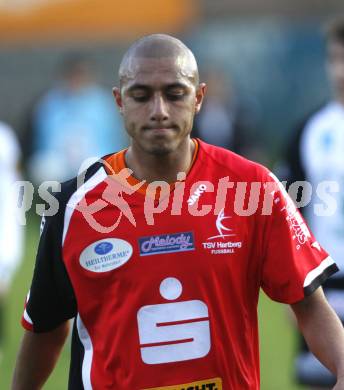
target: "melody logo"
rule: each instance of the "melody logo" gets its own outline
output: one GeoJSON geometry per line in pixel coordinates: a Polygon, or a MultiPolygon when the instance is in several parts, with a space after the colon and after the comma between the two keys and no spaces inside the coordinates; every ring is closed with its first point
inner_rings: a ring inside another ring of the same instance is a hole
{"type": "Polygon", "coordinates": [[[181,233],[143,237],[139,239],[140,256],[143,256],[157,254],[179,252],[193,250],[195,249],[194,244],[194,238],[192,232],[185,232],[181,233]]]}

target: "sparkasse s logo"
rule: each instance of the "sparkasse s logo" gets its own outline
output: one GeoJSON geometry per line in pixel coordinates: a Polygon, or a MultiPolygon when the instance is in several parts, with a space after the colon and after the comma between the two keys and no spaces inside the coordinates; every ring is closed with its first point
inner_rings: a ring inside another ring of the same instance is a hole
{"type": "Polygon", "coordinates": [[[200,197],[207,189],[207,188],[206,184],[202,183],[203,184],[200,184],[194,192],[189,198],[187,201],[188,205],[191,206],[197,201],[200,197]]]}

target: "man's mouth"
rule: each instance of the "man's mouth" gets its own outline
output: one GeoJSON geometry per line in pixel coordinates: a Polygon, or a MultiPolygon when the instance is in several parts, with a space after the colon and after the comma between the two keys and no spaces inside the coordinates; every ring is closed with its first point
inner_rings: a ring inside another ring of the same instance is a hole
{"type": "Polygon", "coordinates": [[[144,131],[148,131],[156,133],[164,133],[166,132],[175,130],[175,127],[169,126],[161,126],[157,127],[143,127],[144,131]]]}

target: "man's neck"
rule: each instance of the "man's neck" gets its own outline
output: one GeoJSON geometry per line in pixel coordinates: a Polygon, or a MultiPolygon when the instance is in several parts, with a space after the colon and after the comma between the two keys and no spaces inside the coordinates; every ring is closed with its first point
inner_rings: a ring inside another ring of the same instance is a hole
{"type": "Polygon", "coordinates": [[[164,155],[157,155],[145,153],[132,146],[129,147],[125,155],[126,166],[131,169],[135,177],[140,180],[144,180],[148,183],[155,181],[164,181],[170,183],[177,181],[177,174],[180,172],[188,172],[191,166],[195,149],[195,143],[190,139],[179,146],[178,150],[164,155]]]}

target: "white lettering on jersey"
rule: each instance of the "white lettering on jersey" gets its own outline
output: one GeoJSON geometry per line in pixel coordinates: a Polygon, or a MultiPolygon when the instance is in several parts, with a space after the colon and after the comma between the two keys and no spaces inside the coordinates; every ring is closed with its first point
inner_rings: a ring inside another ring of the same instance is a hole
{"type": "Polygon", "coordinates": [[[224,255],[236,253],[236,249],[240,249],[242,246],[242,241],[228,241],[227,237],[232,237],[237,235],[233,231],[233,229],[228,227],[224,225],[223,221],[226,219],[231,218],[230,216],[225,216],[224,209],[222,209],[219,213],[216,220],[215,225],[217,230],[219,234],[214,236],[208,237],[206,242],[202,243],[203,248],[209,252],[213,255],[224,255]],[[225,231],[230,234],[224,234],[225,231]]]}
{"type": "Polygon", "coordinates": [[[283,185],[271,171],[269,175],[270,175],[277,184],[279,188],[281,193],[284,197],[286,204],[280,211],[286,211],[287,216],[286,218],[294,234],[293,239],[297,239],[296,249],[299,250],[301,245],[305,244],[311,237],[310,232],[301,215],[292,200],[289,196],[283,185]]]}
{"type": "MultiPolygon", "coordinates": [[[[158,364],[189,360],[204,357],[209,353],[211,345],[210,332],[210,326],[207,306],[203,301],[197,300],[185,301],[143,306],[138,310],[137,317],[139,333],[141,356],[144,363],[149,364],[158,364]]],[[[160,285],[160,292],[163,298],[170,300],[174,300],[180,297],[182,290],[182,286],[179,280],[175,278],[165,278],[160,285]]]]}
{"type": "Polygon", "coordinates": [[[188,205],[192,206],[200,197],[206,190],[207,188],[206,184],[202,183],[204,184],[200,184],[197,188],[189,198],[187,201],[188,205]]]}

